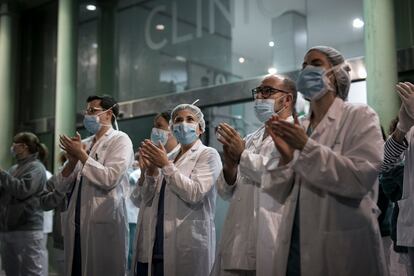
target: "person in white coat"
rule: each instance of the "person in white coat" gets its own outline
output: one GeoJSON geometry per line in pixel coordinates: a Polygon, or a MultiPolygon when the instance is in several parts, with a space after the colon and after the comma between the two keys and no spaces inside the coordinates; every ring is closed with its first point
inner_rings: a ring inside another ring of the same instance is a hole
{"type": "Polygon", "coordinates": [[[378,208],[372,195],[378,188],[378,172],[382,161],[383,145],[378,116],[370,107],[361,104],[357,105],[346,102],[350,84],[349,68],[346,64],[342,55],[335,49],[324,46],[317,46],[310,49],[305,55],[302,70],[297,80],[297,89],[310,103],[310,112],[300,124],[296,117],[293,124],[274,117],[266,123],[275,145],[281,155],[279,163],[268,165],[267,169],[271,174],[264,174],[267,192],[284,205],[283,214],[274,261],[277,270],[274,275],[301,275],[306,276],[315,275],[388,275],[377,219],[378,208]]]}
{"type": "Polygon", "coordinates": [[[414,174],[413,170],[414,156],[414,84],[407,82],[402,82],[396,85],[396,90],[402,102],[399,113],[399,121],[395,130],[385,144],[384,153],[384,162],[381,168],[383,172],[387,172],[396,168],[400,165],[402,158],[404,161],[402,192],[401,199],[396,203],[399,209],[397,221],[397,245],[407,247],[411,265],[411,274],[414,273],[414,201],[414,174]]]}
{"type": "Polygon", "coordinates": [[[160,143],[159,148],[149,140],[144,140],[140,153],[147,167],[144,186],[142,193],[143,200],[151,203],[150,241],[148,255],[148,275],[195,275],[200,276],[209,275],[214,261],[215,249],[215,229],[214,218],[216,203],[216,189],[215,184],[222,167],[219,154],[215,149],[203,145],[199,138],[205,128],[205,122],[201,110],[194,105],[182,104],[172,109],[170,125],[173,133],[181,147],[177,154],[168,157],[165,149],[160,143]]]}
{"type": "Polygon", "coordinates": [[[230,204],[223,228],[221,240],[212,275],[230,276],[235,275],[274,275],[274,252],[278,228],[281,222],[282,210],[282,205],[267,194],[262,191],[261,175],[265,172],[265,164],[278,162],[279,156],[271,138],[265,130],[264,123],[275,113],[281,119],[293,122],[292,114],[297,96],[295,83],[289,79],[271,75],[264,78],[259,87],[252,90],[255,101],[254,107],[256,116],[263,124],[259,129],[249,135],[243,140],[235,129],[223,122],[218,126],[217,133],[218,140],[223,144],[224,158],[223,170],[219,177],[217,184],[218,193],[224,200],[229,200],[230,204]]]}
{"type": "Polygon", "coordinates": [[[132,166],[134,155],[132,143],[128,135],[112,128],[112,123],[116,123],[116,119],[119,109],[118,105],[112,97],[89,96],[87,100],[87,108],[84,119],[84,126],[93,135],[82,141],[79,134],[71,138],[65,135],[60,135],[60,147],[67,152],[68,161],[60,172],[49,180],[54,185],[49,185],[49,190],[42,197],[42,204],[45,209],[54,208],[60,204],[63,200],[67,199],[67,210],[62,213],[62,224],[64,240],[65,260],[65,275],[77,275],[88,276],[103,275],[124,276],[126,272],[128,243],[128,223],[125,205],[125,191],[129,184],[127,169],[132,166]]]}
{"type": "MultiPolygon", "coordinates": [[[[145,167],[139,153],[135,154],[139,156],[138,160],[141,173],[135,187],[130,196],[131,201],[138,207],[140,208],[137,224],[137,229],[135,237],[134,253],[131,267],[132,275],[148,275],[148,253],[149,239],[150,237],[148,232],[150,227],[151,201],[148,203],[142,200],[141,192],[145,177],[145,167]]],[[[168,156],[177,154],[177,151],[180,150],[180,146],[172,133],[170,129],[169,122],[171,118],[170,112],[162,112],[155,116],[151,133],[151,141],[156,145],[162,144],[167,152],[168,156]]]]}

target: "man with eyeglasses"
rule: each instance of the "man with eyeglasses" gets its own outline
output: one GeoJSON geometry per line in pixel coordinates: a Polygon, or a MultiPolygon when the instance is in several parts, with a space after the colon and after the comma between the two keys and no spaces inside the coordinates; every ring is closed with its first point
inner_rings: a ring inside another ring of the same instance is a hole
{"type": "Polygon", "coordinates": [[[260,128],[243,139],[235,129],[226,123],[222,123],[218,126],[217,133],[218,140],[223,144],[224,159],[222,172],[217,182],[218,192],[223,199],[231,201],[224,225],[219,249],[212,275],[228,276],[239,275],[274,275],[274,257],[277,233],[281,218],[282,206],[276,201],[261,190],[262,183],[261,178],[266,172],[265,167],[272,163],[276,167],[280,156],[273,144],[272,139],[265,131],[264,123],[275,114],[282,120],[287,120],[293,122],[293,113],[297,94],[294,81],[273,74],[264,78],[259,87],[253,89],[252,92],[255,103],[254,107],[256,116],[263,124],[260,128]]]}
{"type": "Polygon", "coordinates": [[[62,224],[64,240],[65,260],[65,275],[125,275],[127,266],[128,224],[125,206],[126,188],[129,182],[127,169],[132,166],[134,155],[132,143],[127,134],[112,128],[112,122],[117,127],[116,120],[119,110],[117,102],[111,97],[90,96],[87,100],[87,107],[84,117],[84,126],[93,135],[82,141],[79,133],[74,137],[60,135],[60,146],[67,154],[68,160],[61,171],[48,182],[48,190],[41,198],[43,208],[52,209],[59,205],[63,200],[67,200],[67,210],[62,213],[62,224]]]}

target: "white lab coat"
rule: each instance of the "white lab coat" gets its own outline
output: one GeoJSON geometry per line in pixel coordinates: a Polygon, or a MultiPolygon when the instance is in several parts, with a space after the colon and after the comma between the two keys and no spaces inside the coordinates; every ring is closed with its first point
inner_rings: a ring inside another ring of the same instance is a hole
{"type": "Polygon", "coordinates": [[[408,143],[408,147],[405,153],[405,161],[403,183],[403,190],[401,199],[398,202],[399,210],[397,222],[397,245],[410,247],[414,247],[414,165],[414,128],[410,128],[412,129],[407,133],[406,138],[408,143]]]}
{"type": "MultiPolygon", "coordinates": [[[[296,151],[294,159],[288,165],[277,168],[277,164],[269,164],[268,169],[272,174],[264,174],[264,178],[271,178],[271,181],[265,180],[266,185],[265,189],[281,203],[285,203],[275,256],[276,276],[285,276],[290,245],[292,229],[297,202],[299,200],[299,215],[301,271],[301,276],[340,275],[376,275],[388,275],[376,216],[377,212],[376,204],[371,197],[370,191],[378,188],[377,174],[383,158],[383,144],[378,117],[372,109],[364,105],[355,105],[345,102],[337,97],[325,116],[311,135],[302,152],[296,151]]],[[[310,123],[307,117],[302,124],[306,129],[310,123]]]]}
{"type": "MultiPolygon", "coordinates": [[[[165,176],[166,184],[164,198],[164,276],[170,276],[195,275],[200,276],[209,275],[214,261],[215,249],[215,226],[214,221],[216,193],[215,183],[222,167],[219,154],[215,149],[205,146],[199,140],[175,163],[164,167],[157,178],[146,176],[142,192],[143,200],[151,203],[151,209],[148,256],[149,268],[149,275],[151,274],[152,256],[155,235],[158,203],[161,186],[165,176]]],[[[172,155],[170,160],[174,160],[176,155],[172,155]]]]}
{"type": "Polygon", "coordinates": [[[274,257],[277,234],[281,219],[283,206],[270,196],[262,191],[261,176],[266,173],[265,166],[269,163],[278,163],[280,156],[276,149],[270,136],[263,139],[265,128],[263,126],[245,138],[246,146],[241,156],[236,181],[233,185],[227,185],[222,171],[217,183],[218,194],[225,200],[230,200],[230,204],[224,225],[219,248],[212,275],[221,275],[223,270],[255,270],[257,275],[274,275],[274,257]]]}
{"type": "MultiPolygon", "coordinates": [[[[71,175],[67,177],[63,177],[60,172],[54,179],[55,189],[61,193],[70,193],[71,195],[66,212],[62,212],[62,230],[64,238],[65,260],[65,275],[71,275],[74,245],[75,225],[75,210],[80,178],[83,177],[81,188],[81,205],[80,220],[82,263],[82,275],[87,276],[107,275],[116,276],[124,276],[126,272],[128,244],[128,224],[124,196],[129,183],[127,169],[132,166],[134,153],[132,143],[129,137],[124,133],[111,128],[99,139],[91,150],[89,157],[83,166],[80,161],[71,175]]],[[[91,136],[83,141],[89,149],[94,136],[91,136]]]]}
{"type": "MultiPolygon", "coordinates": [[[[137,262],[148,263],[149,246],[150,242],[149,243],[150,233],[149,235],[152,198],[149,202],[145,202],[142,198],[142,187],[137,184],[130,196],[131,200],[135,206],[139,206],[140,211],[138,215],[137,223],[137,227],[134,241],[135,247],[133,253],[131,268],[133,275],[135,275],[136,267],[137,262]]],[[[171,158],[171,156],[176,156],[176,155],[180,149],[179,143],[172,151],[168,153],[168,157],[171,158]]]]}

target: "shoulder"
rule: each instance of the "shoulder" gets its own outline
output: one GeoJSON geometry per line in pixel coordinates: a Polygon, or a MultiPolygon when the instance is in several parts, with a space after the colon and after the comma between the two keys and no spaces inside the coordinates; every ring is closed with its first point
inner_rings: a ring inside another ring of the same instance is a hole
{"type": "Polygon", "coordinates": [[[348,118],[352,120],[356,120],[355,122],[356,124],[361,123],[366,123],[367,120],[371,122],[374,122],[379,124],[379,119],[377,113],[369,106],[365,104],[344,102],[343,106],[344,110],[344,112],[347,116],[348,118]]]}
{"type": "Polygon", "coordinates": [[[355,115],[377,115],[377,114],[371,107],[366,104],[358,103],[353,103],[345,102],[343,103],[344,111],[350,113],[351,113],[355,115]]]}
{"type": "Polygon", "coordinates": [[[111,138],[112,140],[117,142],[131,144],[132,146],[132,142],[129,136],[124,132],[118,130],[114,130],[114,132],[111,138]]]}
{"type": "Polygon", "coordinates": [[[200,147],[201,154],[212,157],[220,158],[220,156],[217,150],[214,148],[207,146],[206,146],[202,144],[200,147]]]}
{"type": "Polygon", "coordinates": [[[29,171],[29,170],[33,172],[44,174],[46,178],[46,169],[41,161],[37,159],[36,159],[31,162],[27,170],[29,171]]]}

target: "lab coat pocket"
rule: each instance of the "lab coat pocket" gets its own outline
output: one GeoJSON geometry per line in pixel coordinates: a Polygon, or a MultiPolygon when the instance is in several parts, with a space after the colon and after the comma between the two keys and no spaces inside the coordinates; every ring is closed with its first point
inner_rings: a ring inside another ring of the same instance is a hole
{"type": "Polygon", "coordinates": [[[108,197],[96,197],[93,199],[92,210],[92,216],[91,221],[94,223],[110,223],[115,222],[116,218],[116,211],[117,209],[115,205],[115,201],[114,198],[108,197]]]}

